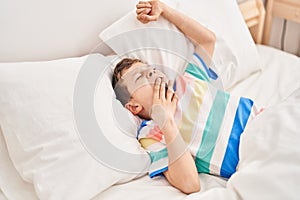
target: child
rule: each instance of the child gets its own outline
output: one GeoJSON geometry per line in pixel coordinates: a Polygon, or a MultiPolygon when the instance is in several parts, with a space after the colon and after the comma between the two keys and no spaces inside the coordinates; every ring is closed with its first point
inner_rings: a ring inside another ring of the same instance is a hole
{"type": "Polygon", "coordinates": [[[238,166],[239,157],[238,153],[240,136],[244,130],[248,121],[259,112],[252,100],[241,97],[234,97],[227,93],[212,86],[209,80],[218,78],[212,69],[207,67],[208,61],[199,56],[200,46],[212,57],[215,43],[215,37],[213,33],[192,19],[176,11],[159,1],[151,1],[149,2],[139,2],[137,6],[137,19],[144,23],[156,20],[161,15],[173,23],[198,46],[191,62],[187,67],[184,74],[177,77],[174,83],[153,66],[148,65],[137,59],[126,58],[119,62],[114,71],[113,84],[117,97],[129,111],[143,119],[137,134],[138,139],[143,147],[148,150],[151,160],[150,177],[163,174],[170,184],[187,194],[201,190],[198,176],[198,172],[212,174],[228,178],[235,172],[238,166]]]}

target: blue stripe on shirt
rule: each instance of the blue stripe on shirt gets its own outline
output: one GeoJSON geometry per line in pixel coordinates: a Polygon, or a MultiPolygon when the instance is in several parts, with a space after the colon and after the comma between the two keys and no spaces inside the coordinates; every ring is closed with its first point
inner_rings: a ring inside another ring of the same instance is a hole
{"type": "Polygon", "coordinates": [[[219,77],[218,76],[211,68],[208,68],[206,64],[200,56],[196,53],[193,54],[198,58],[198,59],[201,63],[209,77],[214,80],[215,80],[219,77]]]}
{"type": "Polygon", "coordinates": [[[168,170],[168,166],[167,166],[163,168],[153,172],[149,174],[150,178],[152,178],[159,175],[160,175],[164,174],[162,173],[168,170]]]}
{"type": "Polygon", "coordinates": [[[239,161],[239,146],[240,136],[243,132],[247,123],[248,119],[250,115],[253,104],[253,101],[250,99],[241,97],[239,103],[235,116],[234,121],[230,135],[221,168],[220,174],[222,177],[229,178],[236,170],[237,165],[239,161]]]}
{"type": "Polygon", "coordinates": [[[147,126],[147,122],[150,120],[143,120],[141,124],[140,125],[139,130],[138,128],[136,139],[138,139],[140,132],[143,127],[147,126]]]}

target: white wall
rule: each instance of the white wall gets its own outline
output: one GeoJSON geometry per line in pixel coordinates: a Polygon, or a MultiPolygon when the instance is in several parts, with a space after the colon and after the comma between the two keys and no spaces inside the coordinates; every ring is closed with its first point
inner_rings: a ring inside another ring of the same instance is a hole
{"type": "Polygon", "coordinates": [[[0,0],[0,62],[32,61],[35,60],[49,60],[68,57],[81,56],[90,53],[100,42],[98,35],[102,30],[116,20],[135,8],[136,0],[44,0],[0,0]]]}
{"type": "MultiPolygon", "coordinates": [[[[46,60],[55,59],[63,57],[78,56],[88,54],[100,41],[97,34],[111,23],[128,12],[133,9],[138,0],[81,0],[77,1],[71,0],[0,0],[0,62],[26,61],[37,60],[46,60]]],[[[288,21],[286,37],[286,51],[300,54],[300,25],[288,21]]],[[[270,45],[276,47],[280,47],[280,39],[282,24],[282,20],[275,19],[273,24],[271,36],[270,45]]]]}

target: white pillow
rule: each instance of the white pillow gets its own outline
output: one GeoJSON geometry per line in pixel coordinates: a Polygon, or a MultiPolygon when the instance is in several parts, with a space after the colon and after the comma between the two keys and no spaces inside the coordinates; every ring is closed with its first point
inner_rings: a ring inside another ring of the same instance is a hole
{"type": "Polygon", "coordinates": [[[119,55],[122,57],[128,57],[137,58],[149,64],[163,64],[165,67],[161,69],[172,79],[178,73],[182,72],[187,64],[190,60],[194,51],[194,45],[178,30],[176,26],[170,23],[165,18],[159,18],[158,21],[146,24],[143,24],[136,20],[136,16],[135,11],[131,11],[127,15],[123,17],[108,28],[101,32],[99,36],[105,43],[119,55]]]}
{"type": "Polygon", "coordinates": [[[19,200],[29,199],[30,200],[38,200],[34,190],[33,185],[23,180],[22,179],[17,171],[14,166],[9,156],[2,132],[1,127],[0,128],[0,178],[0,187],[2,191],[8,199],[19,200]]]}
{"type": "MultiPolygon", "coordinates": [[[[202,24],[216,33],[217,37],[217,41],[215,51],[212,59],[218,70],[221,76],[223,83],[225,89],[229,88],[250,74],[259,70],[258,61],[258,54],[253,40],[240,12],[237,4],[235,0],[227,0],[229,1],[217,0],[206,1],[202,0],[185,0],[183,1],[177,0],[172,2],[172,6],[197,20],[202,24]]],[[[147,57],[147,60],[157,60],[155,56],[149,55],[143,48],[149,48],[149,42],[154,43],[153,40],[159,40],[156,44],[156,48],[163,47],[169,48],[168,50],[172,52],[175,44],[175,52],[187,59],[188,59],[192,49],[188,47],[192,44],[187,40],[187,44],[184,44],[183,40],[178,41],[177,36],[165,37],[162,40],[156,29],[160,29],[174,31],[178,30],[175,26],[166,20],[161,18],[156,22],[152,22],[145,25],[139,22],[136,18],[136,13],[133,11],[123,17],[99,34],[99,37],[119,55],[125,54],[141,58],[147,57]],[[173,42],[172,46],[167,44],[173,42]],[[137,34],[143,34],[138,37],[137,34]]],[[[171,63],[169,62],[163,63],[166,65],[176,66],[183,63],[176,60],[171,63]]],[[[160,59],[164,62],[169,59],[160,59]]],[[[167,56],[162,55],[163,58],[167,56]]]]}
{"type": "MultiPolygon", "coordinates": [[[[0,63],[0,123],[10,156],[17,170],[25,181],[33,183],[37,196],[41,199],[90,199],[98,193],[117,183],[125,182],[142,175],[149,162],[148,155],[144,152],[135,138],[124,134],[124,130],[128,132],[134,132],[136,128],[132,122],[123,124],[116,124],[114,120],[115,117],[111,111],[112,99],[109,93],[111,89],[111,82],[107,78],[110,71],[106,71],[103,79],[99,80],[100,84],[94,95],[99,97],[99,92],[104,93],[101,99],[95,97],[95,106],[96,120],[103,133],[109,140],[111,145],[130,154],[139,155],[141,159],[139,163],[133,163],[140,173],[121,169],[105,160],[98,160],[99,152],[93,152],[94,149],[82,140],[85,134],[90,134],[81,132],[76,116],[78,113],[84,115],[73,102],[77,102],[76,96],[72,97],[78,89],[78,80],[82,74],[82,69],[87,66],[102,71],[109,63],[111,59],[98,54],[76,58],[40,62],[10,63],[0,63]]],[[[94,141],[101,151],[100,154],[109,154],[112,161],[121,162],[125,153],[116,154],[103,148],[104,141],[94,141]]],[[[97,80],[96,73],[90,75],[89,79],[97,80]]],[[[133,162],[129,158],[126,162],[133,162]]],[[[91,105],[86,104],[86,109],[91,105]]],[[[91,91],[90,87],[85,89],[91,91]]],[[[129,163],[124,163],[125,167],[129,163]]]]}

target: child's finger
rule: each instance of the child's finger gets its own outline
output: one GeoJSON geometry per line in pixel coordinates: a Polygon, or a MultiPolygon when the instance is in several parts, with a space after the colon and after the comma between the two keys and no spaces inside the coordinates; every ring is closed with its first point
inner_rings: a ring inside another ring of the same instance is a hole
{"type": "Polygon", "coordinates": [[[173,85],[174,82],[170,80],[169,80],[168,84],[167,95],[167,100],[170,101],[172,100],[174,94],[173,85]]]}
{"type": "Polygon", "coordinates": [[[160,86],[160,97],[161,99],[165,99],[165,82],[166,81],[162,80],[160,86]]]}
{"type": "Polygon", "coordinates": [[[143,14],[147,14],[150,13],[151,9],[149,8],[139,8],[141,9],[137,9],[136,12],[137,15],[143,14]]]}
{"type": "Polygon", "coordinates": [[[175,92],[172,98],[172,101],[176,101],[177,102],[178,101],[178,97],[176,93],[175,92]]]}
{"type": "Polygon", "coordinates": [[[155,81],[154,88],[154,95],[153,96],[154,100],[157,99],[161,98],[160,97],[160,92],[161,78],[157,78],[155,81]]]}
{"type": "Polygon", "coordinates": [[[157,21],[158,17],[158,15],[143,15],[142,17],[144,21],[148,21],[146,22],[153,21],[157,21]]]}
{"type": "Polygon", "coordinates": [[[141,22],[145,24],[149,21],[145,20],[145,16],[147,15],[143,14],[139,14],[138,16],[137,14],[137,19],[141,22]]]}
{"type": "Polygon", "coordinates": [[[153,6],[148,2],[140,1],[136,6],[137,9],[142,8],[150,8],[153,6]]]}

